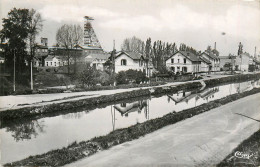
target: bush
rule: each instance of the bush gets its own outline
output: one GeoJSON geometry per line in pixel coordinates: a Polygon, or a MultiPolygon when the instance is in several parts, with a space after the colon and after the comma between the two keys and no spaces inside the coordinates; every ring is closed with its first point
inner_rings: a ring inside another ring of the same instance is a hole
{"type": "Polygon", "coordinates": [[[116,76],[116,80],[117,84],[126,84],[130,82],[128,81],[127,78],[126,72],[122,71],[120,71],[116,76]]]}
{"type": "Polygon", "coordinates": [[[116,76],[116,80],[118,84],[126,84],[130,82],[131,83],[135,83],[140,84],[142,82],[148,81],[148,79],[145,74],[144,72],[130,69],[126,71],[120,71],[116,76]]]}

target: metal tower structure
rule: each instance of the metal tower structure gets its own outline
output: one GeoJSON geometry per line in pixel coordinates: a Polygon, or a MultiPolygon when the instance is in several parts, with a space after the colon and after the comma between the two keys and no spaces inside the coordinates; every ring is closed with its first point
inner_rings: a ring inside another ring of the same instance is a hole
{"type": "Polygon", "coordinates": [[[98,48],[102,49],[102,48],[97,37],[91,24],[91,21],[95,20],[92,17],[86,16],[84,18],[84,46],[92,47],[94,48],[98,48]]]}

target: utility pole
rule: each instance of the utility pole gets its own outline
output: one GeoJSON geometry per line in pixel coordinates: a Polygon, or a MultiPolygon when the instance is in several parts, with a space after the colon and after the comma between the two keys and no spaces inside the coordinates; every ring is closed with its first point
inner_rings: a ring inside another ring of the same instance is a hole
{"type": "Polygon", "coordinates": [[[112,56],[113,70],[113,75],[115,72],[115,40],[113,40],[113,49],[112,56]]]}
{"type": "Polygon", "coordinates": [[[14,72],[13,85],[13,89],[15,93],[15,48],[14,51],[14,72]]]}
{"type": "Polygon", "coordinates": [[[33,90],[33,70],[32,65],[33,67],[33,62],[32,61],[34,60],[31,60],[31,90],[33,90]]]}

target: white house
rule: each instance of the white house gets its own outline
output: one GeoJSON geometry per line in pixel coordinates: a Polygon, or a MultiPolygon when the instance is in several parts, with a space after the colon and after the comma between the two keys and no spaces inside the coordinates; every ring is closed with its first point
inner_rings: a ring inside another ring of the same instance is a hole
{"type": "Polygon", "coordinates": [[[63,59],[61,57],[57,56],[53,56],[49,55],[46,59],[45,57],[45,66],[48,67],[55,67],[62,66],[67,64],[67,61],[63,61],[63,59]]]}
{"type": "Polygon", "coordinates": [[[144,72],[146,72],[147,66],[147,61],[141,54],[134,52],[128,52],[122,51],[118,53],[117,53],[115,57],[115,72],[118,73],[120,71],[126,71],[130,69],[136,70],[140,70],[144,72]]]}
{"type": "Polygon", "coordinates": [[[200,72],[200,69],[201,61],[197,56],[190,52],[184,51],[179,51],[175,53],[172,56],[166,60],[166,67],[176,73],[177,72],[191,73],[195,73],[200,72]]]}
{"type": "Polygon", "coordinates": [[[208,52],[207,51],[203,52],[200,56],[211,62],[210,66],[209,67],[209,71],[220,71],[220,59],[217,55],[212,52],[208,52]]]}
{"type": "Polygon", "coordinates": [[[209,72],[209,67],[211,66],[211,62],[203,57],[200,57],[201,62],[200,71],[201,72],[209,72]]]}
{"type": "Polygon", "coordinates": [[[247,71],[248,71],[249,67],[249,64],[253,64],[253,57],[250,56],[250,54],[245,52],[238,56],[236,56],[236,70],[247,71]]]}
{"type": "Polygon", "coordinates": [[[110,55],[111,54],[105,53],[90,53],[92,54],[88,54],[85,58],[85,62],[88,63],[86,62],[90,63],[90,66],[95,68],[95,69],[103,71],[104,69],[104,64],[108,59],[110,55]]]}

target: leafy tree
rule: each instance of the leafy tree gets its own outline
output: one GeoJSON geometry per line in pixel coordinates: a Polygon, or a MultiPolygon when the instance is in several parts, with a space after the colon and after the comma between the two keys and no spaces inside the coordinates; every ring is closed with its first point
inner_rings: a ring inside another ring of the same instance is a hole
{"type": "MultiPolygon", "coordinates": [[[[70,61],[72,57],[72,53],[71,50],[76,46],[77,46],[82,43],[83,35],[83,31],[80,25],[73,25],[63,24],[57,31],[56,36],[56,40],[58,45],[64,47],[67,53],[66,58],[67,56],[68,72],[69,74],[70,72],[70,61]]],[[[75,62],[76,64],[76,61],[75,62]]]]}
{"type": "Polygon", "coordinates": [[[127,84],[128,82],[126,73],[123,71],[122,71],[118,72],[118,74],[116,76],[117,85],[118,84],[127,84]]]}
{"type": "Polygon", "coordinates": [[[81,81],[83,87],[85,87],[85,85],[89,86],[87,87],[95,85],[99,82],[98,81],[97,79],[100,75],[99,71],[98,71],[89,65],[87,65],[83,71],[84,72],[81,72],[79,76],[79,80],[81,81]]]}
{"type": "Polygon", "coordinates": [[[14,8],[8,13],[7,18],[3,18],[3,28],[0,32],[1,41],[7,41],[7,43],[4,47],[4,52],[6,60],[5,63],[6,63],[6,67],[10,69],[11,74],[13,74],[13,70],[14,54],[15,54],[16,69],[16,73],[19,75],[25,72],[26,71],[25,60],[26,59],[28,55],[26,51],[26,41],[28,37],[29,32],[28,30],[30,19],[29,14],[29,10],[27,9],[18,9],[14,8]]]}
{"type": "Polygon", "coordinates": [[[131,38],[127,38],[124,40],[122,45],[121,48],[124,51],[130,51],[137,52],[143,54],[145,49],[145,46],[144,42],[140,39],[134,36],[131,38]]]}

